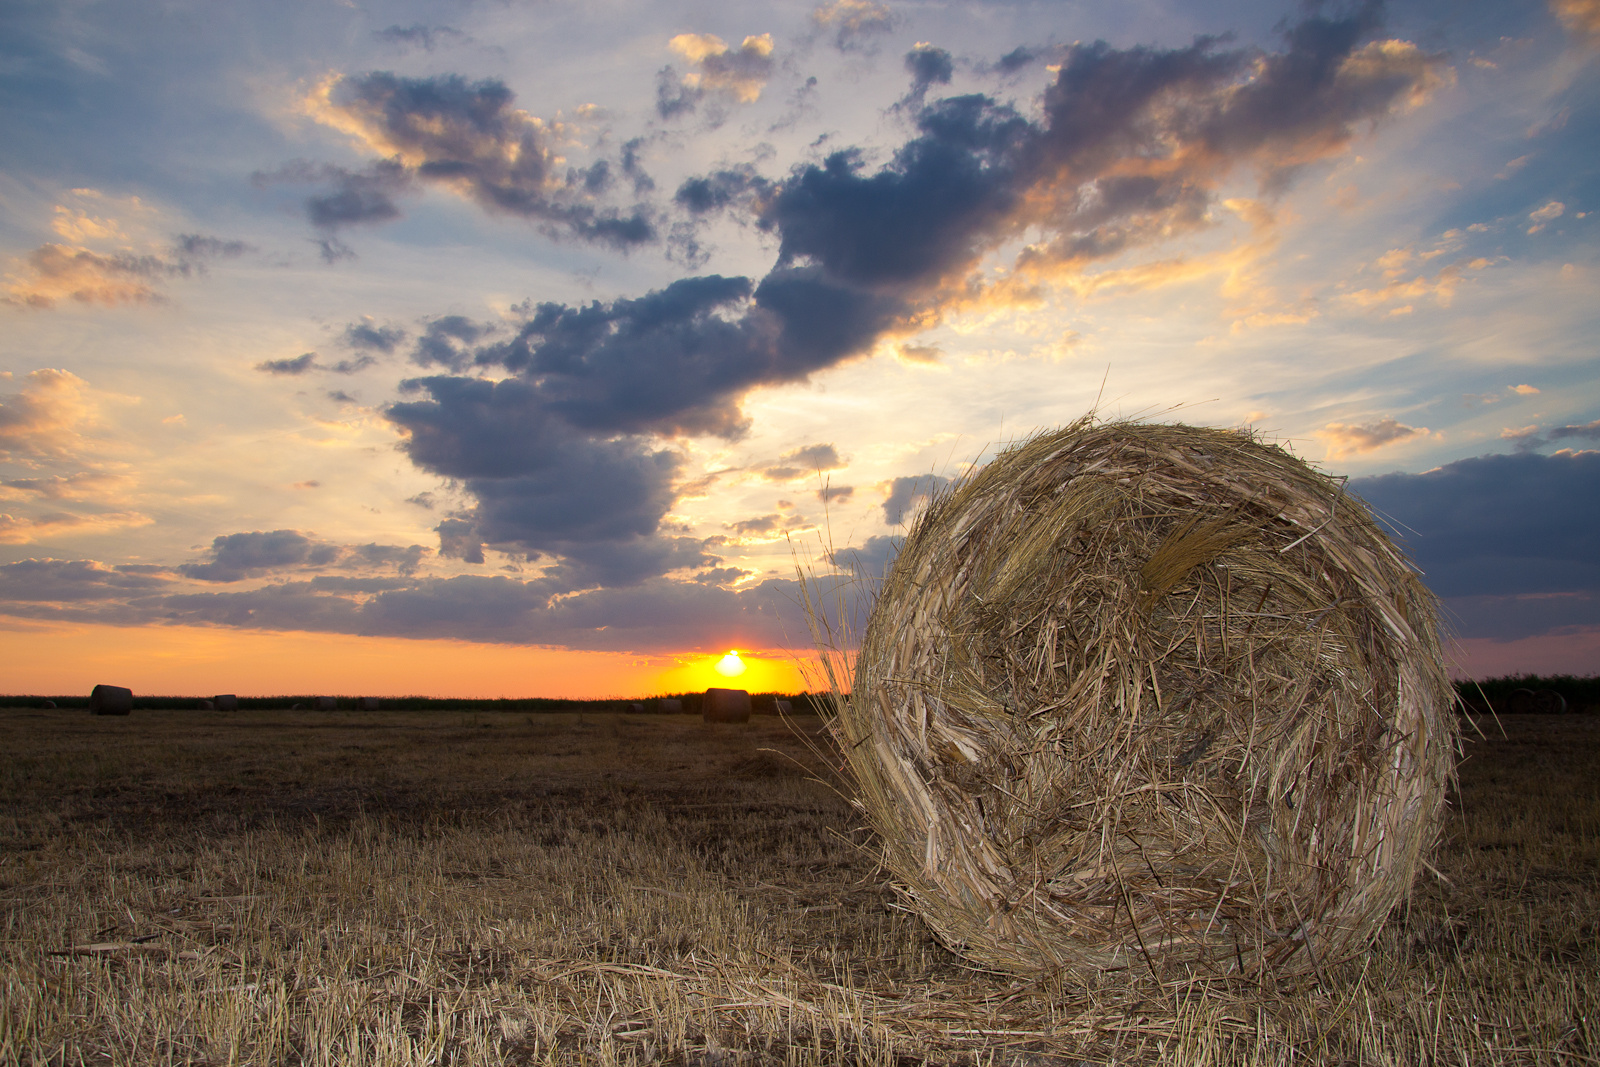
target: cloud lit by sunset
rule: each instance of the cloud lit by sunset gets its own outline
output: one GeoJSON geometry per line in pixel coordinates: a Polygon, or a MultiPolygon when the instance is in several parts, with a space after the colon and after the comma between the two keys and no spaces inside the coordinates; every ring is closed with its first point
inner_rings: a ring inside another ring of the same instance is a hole
{"type": "Polygon", "coordinates": [[[0,690],[76,692],[94,683],[73,651],[93,633],[95,653],[161,692],[339,690],[318,642],[363,665],[360,685],[452,694],[592,696],[692,690],[735,680],[753,691],[798,689],[810,642],[796,562],[834,584],[882,574],[918,508],[1009,440],[1090,411],[1251,428],[1340,476],[1395,524],[1461,636],[1461,668],[1596,670],[1600,660],[1600,388],[1595,323],[1597,48],[1593,2],[1323,5],[922,6],[847,0],[799,5],[466,6],[221,3],[226,16],[178,25],[137,0],[80,20],[54,5],[22,5],[0,17],[15,52],[0,121],[8,150],[0,182],[0,627],[31,650],[0,690]],[[197,651],[229,647],[235,682],[197,651]]]}

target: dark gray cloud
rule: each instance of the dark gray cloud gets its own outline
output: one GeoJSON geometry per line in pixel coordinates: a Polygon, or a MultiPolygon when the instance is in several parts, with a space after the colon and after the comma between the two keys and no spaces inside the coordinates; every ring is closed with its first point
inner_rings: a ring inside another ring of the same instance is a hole
{"type": "Polygon", "coordinates": [[[300,376],[313,371],[324,371],[347,375],[356,373],[377,361],[372,356],[363,354],[353,359],[344,359],[328,366],[317,362],[317,353],[308,352],[296,357],[265,361],[255,365],[256,370],[277,376],[300,376]]]}
{"type": "Polygon", "coordinates": [[[1003,75],[1013,74],[1040,59],[1041,53],[1023,46],[1017,48],[1003,56],[994,65],[994,70],[1003,75]]]}
{"type": "MultiPolygon", "coordinates": [[[[1047,234],[1025,266],[1086,262],[1202,225],[1223,179],[1236,167],[1255,166],[1265,182],[1280,182],[1296,163],[1331,153],[1353,136],[1356,124],[1378,120],[1430,75],[1428,57],[1380,51],[1346,64],[1376,23],[1368,8],[1347,19],[1310,18],[1289,31],[1287,52],[1223,51],[1213,39],[1170,50],[1089,45],[1068,49],[1037,122],[982,94],[959,96],[914,109],[917,133],[882,166],[869,168],[860,152],[845,148],[774,181],[730,167],[681,185],[675,200],[692,215],[737,209],[780,240],[777,263],[763,279],[692,276],[640,297],[580,305],[538,303],[509,340],[484,339],[465,318],[435,319],[413,354],[418,363],[454,372],[409,383],[426,398],[393,405],[388,415],[408,436],[404,447],[419,466],[459,481],[477,503],[439,532],[453,553],[470,560],[487,544],[561,556],[572,546],[593,575],[639,580],[647,560],[665,568],[697,550],[668,547],[655,531],[673,498],[678,458],[650,443],[653,435],[741,435],[748,426],[740,404],[751,388],[797,381],[866,353],[889,331],[920,329],[937,319],[945,300],[972,295],[974,269],[989,250],[1038,226],[1047,234]],[[487,371],[511,376],[493,385],[464,375],[487,371]],[[600,559],[602,546],[617,546],[627,561],[600,559]]],[[[344,86],[354,108],[407,152],[476,159],[487,152],[471,146],[503,143],[509,94],[497,83],[415,82],[375,74],[344,86]],[[461,126],[464,147],[444,151],[445,132],[473,107],[482,117],[461,126]]],[[[916,53],[914,70],[924,86],[939,82],[954,65],[948,54],[931,48],[916,53]]],[[[489,181],[490,168],[462,171],[461,182],[489,181]]]]}
{"type": "Polygon", "coordinates": [[[954,72],[954,59],[949,51],[926,43],[915,46],[904,58],[904,66],[913,79],[912,93],[919,98],[934,84],[948,84],[952,79],[954,72]]]}
{"type": "Polygon", "coordinates": [[[378,362],[372,355],[362,354],[352,359],[343,359],[324,368],[334,373],[348,375],[356,373],[378,362]]]}
{"type": "Polygon", "coordinates": [[[630,589],[599,589],[568,595],[560,583],[541,578],[525,582],[501,576],[418,580],[400,588],[387,588],[388,583],[359,585],[324,579],[284,583],[244,592],[180,594],[148,599],[141,606],[171,624],[305,630],[419,638],[442,638],[508,644],[550,645],[589,650],[648,652],[690,649],[804,647],[808,640],[796,582],[772,580],[735,590],[715,582],[653,580],[630,589]]]}
{"type": "Polygon", "coordinates": [[[885,522],[891,526],[899,526],[904,520],[908,512],[944,487],[951,483],[951,479],[933,474],[897,477],[890,484],[890,492],[883,505],[885,522]]]}
{"type": "Polygon", "coordinates": [[[834,486],[830,484],[824,486],[817,491],[817,498],[825,504],[840,500],[848,500],[854,495],[854,486],[834,486]]]}
{"type": "Polygon", "coordinates": [[[90,601],[149,595],[172,585],[170,578],[142,572],[142,568],[114,567],[87,560],[29,559],[0,566],[0,607],[9,602],[68,601],[90,601]]]}
{"type": "Polygon", "coordinates": [[[675,67],[668,65],[660,69],[657,74],[656,99],[656,111],[662,119],[669,120],[691,113],[695,110],[703,94],[699,88],[684,83],[675,67]]]}
{"type": "Polygon", "coordinates": [[[370,323],[352,323],[347,326],[342,336],[343,344],[354,350],[391,354],[406,337],[406,331],[397,327],[377,326],[370,323]]]}
{"type": "Polygon", "coordinates": [[[737,205],[754,208],[759,197],[769,193],[775,188],[775,183],[761,177],[752,165],[743,164],[713,172],[708,176],[686,179],[674,194],[674,202],[694,215],[705,215],[737,205]]]}
{"type": "Polygon", "coordinates": [[[432,26],[420,23],[415,23],[409,26],[392,25],[374,33],[372,37],[383,43],[421,48],[430,53],[437,44],[447,40],[461,40],[466,37],[462,32],[452,27],[440,25],[432,26]]]}
{"type": "Polygon", "coordinates": [[[1464,636],[1525,636],[1551,628],[1528,629],[1546,608],[1552,624],[1571,625],[1587,610],[1581,621],[1600,625],[1600,613],[1593,611],[1600,595],[1600,451],[1578,453],[1489,455],[1458,461],[1422,474],[1392,474],[1351,480],[1350,491],[1370,503],[1410,551],[1430,587],[1461,615],[1464,636]],[[1500,602],[1508,613],[1496,621],[1492,604],[1500,602]]]}
{"type": "Polygon", "coordinates": [[[655,574],[714,562],[697,541],[657,536],[660,521],[675,499],[673,487],[682,459],[673,451],[651,447],[646,436],[596,437],[577,429],[548,404],[537,385],[515,378],[494,382],[462,377],[438,376],[407,381],[409,391],[427,393],[427,399],[391,404],[387,416],[407,434],[403,447],[416,465],[458,481],[477,503],[468,513],[448,518],[438,526],[443,554],[482,563],[484,545],[503,546],[532,555],[560,556],[570,569],[570,584],[633,584],[655,574]]]}
{"type": "Polygon", "coordinates": [[[462,315],[439,316],[427,322],[422,335],[418,338],[411,354],[412,361],[421,367],[442,366],[454,370],[464,370],[472,360],[470,345],[491,332],[493,328],[490,324],[477,324],[462,315]]]}
{"type": "Polygon", "coordinates": [[[416,175],[396,157],[374,161],[364,169],[352,170],[345,167],[295,160],[273,171],[257,171],[250,177],[254,185],[267,186],[282,183],[328,185],[330,191],[305,198],[304,205],[307,218],[321,232],[317,244],[323,259],[330,264],[356,255],[338,236],[337,231],[347,226],[388,222],[403,215],[395,198],[416,191],[416,175]]]}
{"type": "Polygon", "coordinates": [[[886,576],[904,541],[904,537],[877,535],[867,539],[863,545],[835,551],[828,554],[828,560],[833,566],[851,573],[859,579],[881,579],[886,576]]]}
{"type": "Polygon", "coordinates": [[[1387,519],[1410,549],[1435,592],[1444,597],[1522,593],[1558,593],[1579,590],[1600,591],[1600,451],[1556,454],[1489,455],[1461,460],[1422,474],[1392,474],[1351,480],[1350,491],[1362,497],[1387,519]]]}
{"type": "Polygon", "coordinates": [[[1600,441],[1600,419],[1584,424],[1566,425],[1552,428],[1546,431],[1535,426],[1516,431],[1502,432],[1502,439],[1512,442],[1519,451],[1527,452],[1545,446],[1571,441],[1600,441]]]}
{"type": "Polygon", "coordinates": [[[255,365],[255,369],[269,374],[281,376],[299,376],[317,368],[315,352],[308,352],[296,357],[265,361],[255,365]]]}
{"type": "Polygon", "coordinates": [[[210,582],[233,582],[294,566],[325,566],[337,561],[340,555],[339,546],[315,541],[295,530],[282,529],[268,532],[258,531],[217,536],[213,541],[209,560],[203,563],[187,564],[177,568],[184,576],[210,582]]]}
{"type": "MultiPolygon", "coordinates": [[[[701,567],[689,582],[650,577],[627,588],[573,589],[567,574],[548,574],[526,581],[502,577],[421,578],[402,573],[407,562],[419,556],[415,546],[340,546],[346,557],[402,569],[388,574],[320,574],[278,580],[245,590],[186,589],[168,573],[149,566],[112,568],[93,561],[28,560],[0,567],[0,614],[18,618],[122,624],[199,625],[461,640],[647,653],[698,649],[810,647],[798,582],[774,579],[730,589],[746,572],[734,567],[701,567]]],[[[304,563],[311,551],[294,537],[262,540],[223,538],[223,553],[259,572],[304,563]]],[[[867,606],[863,591],[848,583],[841,591],[847,611],[862,620],[867,606]]],[[[823,578],[812,594],[831,611],[835,601],[834,579],[823,578]]]]}
{"type": "Polygon", "coordinates": [[[239,240],[229,240],[201,234],[179,234],[173,243],[173,256],[178,262],[198,266],[211,259],[230,259],[239,257],[253,250],[251,245],[239,240]]]}
{"type": "Polygon", "coordinates": [[[252,531],[216,536],[203,562],[180,565],[176,570],[185,577],[206,582],[227,583],[273,575],[283,571],[331,568],[393,567],[401,575],[414,573],[420,561],[428,552],[423,547],[370,544],[350,546],[321,541],[296,530],[282,529],[273,531],[252,531]]]}
{"type": "Polygon", "coordinates": [[[328,104],[359,124],[374,147],[393,156],[372,165],[370,186],[344,184],[328,197],[315,198],[309,208],[314,224],[329,226],[380,219],[395,210],[385,181],[424,182],[449,186],[487,210],[521,217],[544,224],[548,231],[624,248],[655,240],[658,235],[645,207],[636,206],[625,212],[591,202],[597,176],[606,174],[605,165],[558,174],[549,129],[514,106],[514,94],[503,83],[491,78],[471,83],[456,74],[414,79],[382,71],[343,77],[329,91],[328,104]]]}
{"type": "Polygon", "coordinates": [[[845,464],[832,444],[827,443],[800,447],[780,456],[778,462],[761,470],[762,477],[772,481],[788,481],[807,475],[819,475],[824,472],[843,468],[845,464]]]}
{"type": "Polygon", "coordinates": [[[766,534],[778,532],[785,526],[784,516],[774,513],[767,515],[725,524],[725,528],[738,535],[766,534]]]}
{"type": "Polygon", "coordinates": [[[317,227],[330,230],[354,224],[386,222],[399,217],[402,213],[392,197],[412,190],[415,177],[396,159],[376,161],[363,171],[352,171],[341,168],[327,167],[322,169],[323,176],[333,180],[333,191],[306,199],[307,218],[317,227]]]}

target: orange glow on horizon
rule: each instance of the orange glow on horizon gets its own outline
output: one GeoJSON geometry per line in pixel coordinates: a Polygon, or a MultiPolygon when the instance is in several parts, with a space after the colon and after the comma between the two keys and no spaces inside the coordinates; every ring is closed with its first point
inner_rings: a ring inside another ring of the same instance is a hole
{"type": "Polygon", "coordinates": [[[765,692],[795,693],[810,689],[804,674],[812,657],[808,654],[803,660],[796,653],[776,651],[763,654],[745,651],[724,656],[678,657],[678,666],[657,676],[656,691],[665,693],[696,692],[711,688],[726,688],[733,684],[752,693],[765,692]],[[742,668],[731,677],[721,669],[729,657],[736,657],[742,668]]]}
{"type": "MultiPolygon", "coordinates": [[[[0,693],[19,695],[86,695],[96,683],[124,685],[139,695],[204,696],[225,692],[248,696],[293,695],[409,695],[464,698],[537,697],[584,699],[647,697],[659,693],[696,691],[728,683],[714,668],[717,658],[692,654],[652,655],[336,634],[170,626],[124,627],[6,621],[3,641],[7,652],[0,664],[0,693]]],[[[744,653],[740,686],[759,691],[797,692],[807,687],[789,652],[744,653]]]]}

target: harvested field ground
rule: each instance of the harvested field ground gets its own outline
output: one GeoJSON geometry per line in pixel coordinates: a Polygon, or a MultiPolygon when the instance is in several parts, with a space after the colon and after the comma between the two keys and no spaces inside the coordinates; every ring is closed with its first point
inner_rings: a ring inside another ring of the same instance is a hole
{"type": "Polygon", "coordinates": [[[1371,952],[1290,990],[1211,982],[1176,990],[1120,982],[1028,984],[968,969],[895,904],[840,797],[794,762],[822,771],[823,727],[816,718],[713,726],[685,716],[472,713],[138,712],[127,718],[93,718],[81,712],[5,709],[0,723],[0,1064],[524,1064],[547,1063],[794,1064],[1593,1064],[1600,1060],[1600,716],[1506,718],[1470,738],[1443,850],[1371,952]]]}

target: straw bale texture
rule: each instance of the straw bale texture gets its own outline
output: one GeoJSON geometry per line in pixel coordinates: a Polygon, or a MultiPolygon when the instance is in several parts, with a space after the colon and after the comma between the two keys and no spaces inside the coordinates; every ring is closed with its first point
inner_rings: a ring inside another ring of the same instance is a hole
{"type": "Polygon", "coordinates": [[[884,581],[835,727],[899,891],[949,945],[981,965],[1023,974],[1121,972],[1178,981],[1205,974],[1287,975],[1311,973],[1360,951],[1408,889],[1435,836],[1456,749],[1456,723],[1440,650],[1434,599],[1358,500],[1287,452],[1234,430],[1084,421],[1015,446],[928,504],[884,581]]]}

